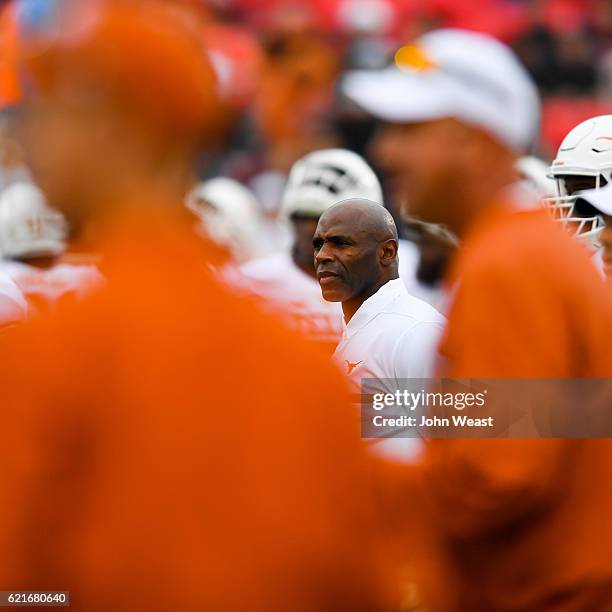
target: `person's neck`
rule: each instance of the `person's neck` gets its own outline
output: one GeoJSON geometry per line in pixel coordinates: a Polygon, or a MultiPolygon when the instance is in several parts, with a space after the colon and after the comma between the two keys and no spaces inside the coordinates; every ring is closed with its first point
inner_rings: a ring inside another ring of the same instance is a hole
{"type": "Polygon", "coordinates": [[[396,272],[395,274],[381,278],[378,282],[370,286],[361,294],[342,303],[342,308],[345,322],[347,325],[365,301],[374,295],[386,284],[390,281],[399,278],[399,276],[396,272]]]}
{"type": "Polygon", "coordinates": [[[141,219],[151,223],[165,224],[170,218],[181,222],[190,219],[190,213],[183,204],[185,196],[183,190],[159,185],[146,185],[132,186],[128,189],[115,190],[111,193],[106,193],[104,199],[99,199],[99,205],[82,209],[88,211],[78,222],[79,230],[75,240],[83,247],[99,249],[104,240],[106,234],[121,228],[126,219],[141,219]]]}

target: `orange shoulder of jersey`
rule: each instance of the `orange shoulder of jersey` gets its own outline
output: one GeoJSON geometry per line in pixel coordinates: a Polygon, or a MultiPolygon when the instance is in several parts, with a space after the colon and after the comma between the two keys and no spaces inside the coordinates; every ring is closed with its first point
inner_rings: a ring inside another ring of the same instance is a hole
{"type": "Polygon", "coordinates": [[[600,279],[583,246],[568,235],[542,211],[505,212],[497,210],[484,217],[466,238],[451,275],[457,283],[448,313],[449,323],[441,350],[448,366],[445,373],[454,377],[594,377],[612,375],[612,362],[609,351],[612,341],[612,296],[600,279]]]}

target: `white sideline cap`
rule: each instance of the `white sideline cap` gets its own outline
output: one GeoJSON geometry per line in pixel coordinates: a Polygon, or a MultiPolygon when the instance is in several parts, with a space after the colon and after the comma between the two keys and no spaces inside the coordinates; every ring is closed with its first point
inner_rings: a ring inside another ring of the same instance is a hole
{"type": "Polygon", "coordinates": [[[536,86],[527,72],[510,48],[488,35],[457,29],[439,29],[425,34],[413,44],[403,47],[396,53],[394,66],[380,70],[347,72],[341,87],[346,96],[370,114],[382,120],[393,123],[411,123],[451,117],[483,128],[511,149],[521,154],[531,148],[539,132],[540,104],[536,86]]]}

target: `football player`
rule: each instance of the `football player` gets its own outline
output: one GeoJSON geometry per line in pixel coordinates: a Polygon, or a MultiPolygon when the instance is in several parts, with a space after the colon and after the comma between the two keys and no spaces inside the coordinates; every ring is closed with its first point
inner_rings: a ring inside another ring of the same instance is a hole
{"type": "Polygon", "coordinates": [[[259,204],[252,191],[237,181],[226,177],[218,177],[197,184],[189,193],[186,200],[187,206],[198,218],[199,222],[197,230],[204,233],[209,238],[228,250],[230,262],[243,263],[262,254],[264,247],[261,236],[263,230],[259,204]]]}
{"type": "Polygon", "coordinates": [[[11,277],[26,297],[30,307],[30,313],[53,311],[60,301],[68,299],[79,299],[101,284],[102,278],[94,265],[77,265],[60,260],[66,251],[68,234],[67,224],[62,214],[48,206],[41,191],[33,183],[17,182],[6,189],[0,196],[0,253],[2,257],[0,269],[11,277]]]}
{"type": "Polygon", "coordinates": [[[612,180],[612,115],[603,115],[588,119],[574,127],[566,136],[561,144],[550,169],[550,177],[555,180],[556,194],[546,201],[553,212],[554,217],[567,226],[571,233],[584,242],[593,252],[597,249],[599,236],[604,226],[601,214],[585,200],[577,197],[579,191],[594,189],[601,189],[612,180]]]}

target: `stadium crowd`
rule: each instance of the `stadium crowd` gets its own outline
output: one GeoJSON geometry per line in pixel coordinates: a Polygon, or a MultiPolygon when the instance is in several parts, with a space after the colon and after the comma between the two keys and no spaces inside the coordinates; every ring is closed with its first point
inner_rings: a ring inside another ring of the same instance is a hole
{"type": "Polygon", "coordinates": [[[0,15],[0,370],[5,439],[0,447],[0,597],[68,590],[74,610],[106,611],[612,612],[612,429],[610,422],[612,366],[612,3],[605,0],[310,0],[7,0],[0,15]],[[366,380],[382,398],[411,380],[595,380],[598,397],[581,396],[569,408],[586,420],[595,414],[600,431],[587,436],[513,435],[509,428],[472,436],[408,435],[404,426],[372,439],[360,430],[366,380]]]}

